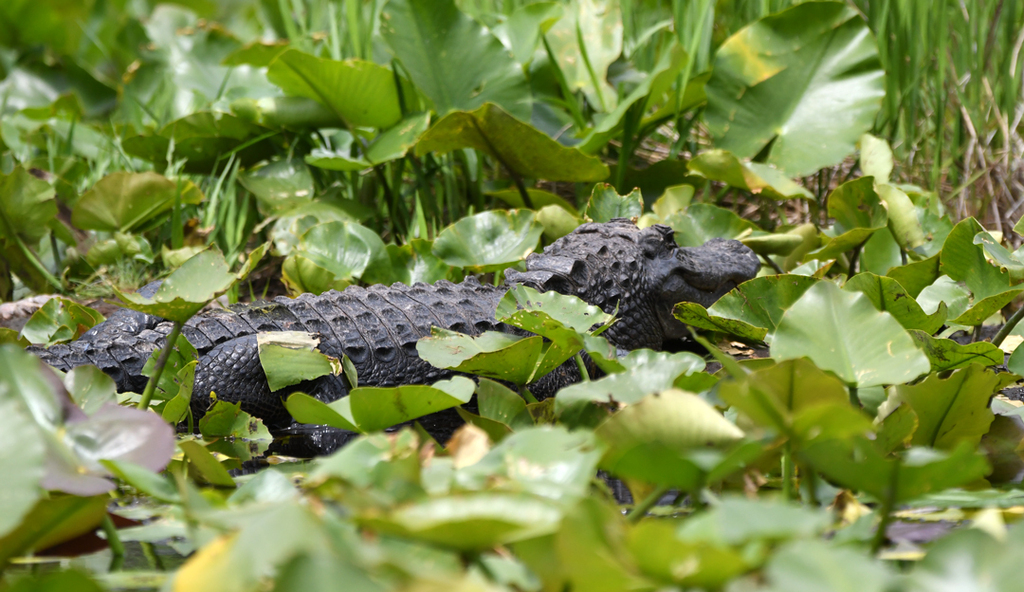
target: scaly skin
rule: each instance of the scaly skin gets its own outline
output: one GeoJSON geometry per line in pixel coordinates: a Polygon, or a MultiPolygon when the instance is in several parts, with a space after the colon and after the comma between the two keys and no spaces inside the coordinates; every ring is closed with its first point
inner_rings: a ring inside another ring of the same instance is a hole
{"type": "MultiPolygon", "coordinates": [[[[660,348],[666,339],[681,337],[684,327],[670,315],[673,305],[684,300],[709,305],[740,282],[754,277],[760,265],[754,253],[736,241],[714,240],[699,248],[676,248],[669,227],[657,226],[642,230],[626,219],[603,224],[586,224],[526,260],[526,271],[508,270],[504,287],[484,286],[472,277],[459,284],[444,281],[428,284],[358,287],[295,298],[277,297],[274,301],[236,307],[229,311],[207,311],[189,320],[182,332],[200,353],[191,405],[195,417],[202,416],[213,402],[211,392],[220,400],[242,403],[243,410],[265,420],[272,427],[284,427],[292,421],[281,401],[282,395],[299,389],[327,402],[348,395],[343,378],[330,376],[297,385],[284,392],[270,392],[257,356],[256,333],[271,331],[305,331],[319,336],[321,352],[338,358],[346,354],[356,367],[361,387],[429,383],[452,375],[425,362],[417,355],[416,342],[435,326],[473,335],[492,330],[511,332],[517,330],[497,322],[493,312],[507,288],[520,283],[539,290],[573,294],[620,318],[604,335],[619,349],[660,348]]],[[[121,309],[75,342],[34,351],[47,363],[64,371],[82,364],[94,364],[114,378],[120,391],[141,391],[147,381],[140,371],[153,351],[163,345],[172,324],[149,315],[121,309]]],[[[570,361],[530,388],[539,397],[546,397],[580,378],[576,366],[570,361]]],[[[424,421],[430,432],[450,433],[453,413],[424,421]]],[[[156,284],[142,290],[154,293],[156,284]]]]}

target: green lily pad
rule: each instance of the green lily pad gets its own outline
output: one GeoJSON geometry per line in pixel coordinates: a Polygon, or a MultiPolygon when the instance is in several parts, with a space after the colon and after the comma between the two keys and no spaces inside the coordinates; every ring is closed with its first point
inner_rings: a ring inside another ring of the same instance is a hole
{"type": "Polygon", "coordinates": [[[582,213],[584,217],[595,222],[607,222],[615,218],[638,218],[643,212],[644,203],[639,189],[635,189],[626,195],[620,196],[612,185],[605,183],[600,183],[595,185],[590,198],[582,213]]]}
{"type": "Polygon", "coordinates": [[[228,161],[230,155],[235,153],[241,165],[248,166],[272,155],[274,147],[269,140],[275,133],[259,125],[227,113],[219,112],[195,112],[165,125],[157,133],[131,136],[124,139],[123,148],[127,154],[141,158],[160,166],[166,166],[169,149],[174,141],[173,159],[186,159],[184,171],[196,173],[210,173],[228,161]]]}
{"type": "Polygon", "coordinates": [[[87,415],[92,415],[106,403],[116,403],[116,385],[113,380],[96,366],[84,365],[72,369],[66,373],[63,383],[65,387],[75,404],[79,406],[87,415]]]}
{"type": "Polygon", "coordinates": [[[444,279],[459,281],[463,276],[432,253],[433,242],[422,239],[413,238],[404,245],[387,245],[387,250],[391,263],[392,272],[396,280],[410,286],[417,282],[432,283],[444,279]]]}
{"type": "Polygon", "coordinates": [[[888,404],[908,403],[918,417],[918,427],[911,440],[911,445],[926,446],[950,451],[965,441],[975,447],[987,432],[995,416],[989,408],[989,402],[995,392],[1006,385],[998,375],[979,364],[973,364],[968,367],[953,371],[947,378],[932,373],[924,380],[914,385],[898,385],[892,390],[888,404]]]}
{"type": "Polygon", "coordinates": [[[434,327],[430,336],[417,341],[417,350],[421,358],[435,366],[524,385],[532,381],[537,373],[538,365],[542,361],[548,345],[541,336],[522,337],[504,333],[487,331],[476,337],[434,327]]]}
{"type": "Polygon", "coordinates": [[[302,235],[299,243],[282,265],[282,280],[297,293],[310,292],[318,294],[331,289],[340,290],[360,279],[370,282],[377,280],[390,281],[390,258],[382,241],[375,232],[355,222],[349,221],[330,221],[313,226],[302,235]]]}
{"type": "Polygon", "coordinates": [[[729,151],[721,149],[712,149],[700,153],[688,163],[689,169],[694,173],[710,180],[722,182],[730,186],[757,194],[762,194],[771,199],[814,198],[809,191],[792,180],[783,172],[773,166],[762,163],[742,161],[729,151]]]}
{"type": "Polygon", "coordinates": [[[532,178],[559,181],[589,182],[605,179],[609,173],[608,168],[598,158],[586,155],[577,149],[565,147],[538,130],[514,117],[493,103],[485,103],[474,111],[457,111],[444,116],[422,135],[414,151],[419,157],[429,152],[447,153],[462,148],[474,148],[494,158],[514,174],[532,178]]]}
{"type": "Polygon", "coordinates": [[[450,265],[465,268],[478,273],[501,270],[523,259],[535,250],[543,229],[536,221],[534,213],[528,210],[498,211],[494,210],[465,217],[442,231],[435,240],[432,251],[434,255],[450,265]]]}
{"type": "MultiPolygon", "coordinates": [[[[5,509],[0,515],[0,538],[7,535],[21,524],[22,520],[32,509],[43,493],[39,483],[44,475],[45,446],[38,429],[17,395],[11,390],[2,387],[0,394],[0,439],[6,450],[17,450],[18,454],[6,454],[0,457],[0,467],[6,476],[5,486],[0,493],[0,501],[5,509]]],[[[11,354],[19,349],[13,345],[1,345],[0,350],[0,365],[5,366],[18,359],[11,354]]],[[[4,371],[5,378],[0,380],[9,386],[19,376],[8,366],[4,371]]],[[[40,387],[43,385],[18,384],[19,388],[40,387]]]]}
{"type": "Polygon", "coordinates": [[[887,272],[887,276],[897,280],[912,297],[917,298],[924,288],[934,283],[940,277],[940,262],[938,254],[921,261],[912,262],[905,265],[894,267],[887,272]]]}
{"type": "Polygon", "coordinates": [[[758,229],[753,223],[745,220],[732,211],[709,204],[697,203],[689,206],[685,213],[678,212],[669,217],[665,222],[675,230],[675,240],[680,246],[689,247],[697,247],[702,245],[711,238],[720,238],[735,239],[748,235],[758,229]]]}
{"type": "Polygon", "coordinates": [[[481,492],[423,500],[400,507],[384,516],[357,516],[355,520],[366,528],[464,551],[476,551],[552,533],[557,529],[563,514],[553,503],[530,495],[492,492],[481,492]]]}
{"type": "MultiPolygon", "coordinates": [[[[558,206],[574,216],[579,214],[575,206],[564,198],[551,192],[539,189],[528,188],[527,193],[535,209],[540,210],[547,206],[554,205],[558,206]]],[[[489,192],[487,194],[496,198],[507,205],[512,208],[525,208],[526,206],[518,189],[504,189],[504,190],[489,192]]]]}
{"type": "Polygon", "coordinates": [[[557,66],[561,71],[571,92],[582,91],[588,103],[596,112],[611,112],[618,104],[616,91],[607,80],[608,68],[621,54],[623,47],[623,28],[621,12],[615,9],[615,4],[606,0],[579,2],[567,3],[562,17],[547,33],[545,37],[557,66]]]}
{"type": "Polygon", "coordinates": [[[447,380],[438,381],[429,386],[415,385],[405,385],[394,387],[359,387],[352,390],[348,397],[341,400],[349,402],[351,413],[360,431],[367,432],[377,431],[436,412],[463,404],[468,403],[475,389],[473,381],[465,377],[457,376],[447,380]]]}
{"type": "Polygon", "coordinates": [[[1017,283],[1024,280],[1024,262],[1019,255],[1020,251],[1012,253],[995,240],[989,232],[980,232],[974,238],[973,243],[982,245],[986,252],[999,267],[1003,271],[1007,272],[1012,282],[1017,283]]]}
{"type": "Polygon", "coordinates": [[[1011,288],[1012,282],[1009,273],[990,263],[987,259],[984,246],[974,242],[975,237],[984,230],[974,218],[967,218],[956,225],[947,237],[940,254],[940,272],[957,281],[964,282],[972,294],[974,302],[978,303],[987,298],[1007,291],[1011,288]]]}
{"type": "MultiPolygon", "coordinates": [[[[950,339],[939,339],[919,330],[911,330],[909,333],[917,345],[930,359],[932,373],[944,372],[977,364],[984,366],[993,366],[1002,364],[1005,357],[1003,351],[989,342],[981,341],[962,345],[950,339]]],[[[1011,372],[1018,372],[1011,367],[1011,372]]]]}
{"type": "Polygon", "coordinates": [[[313,179],[307,166],[297,159],[287,159],[273,162],[239,174],[237,178],[239,183],[255,196],[263,212],[271,213],[285,211],[292,209],[312,201],[314,194],[313,179]]]}
{"type": "Polygon", "coordinates": [[[182,205],[200,203],[204,198],[200,190],[190,181],[175,182],[154,172],[133,173],[127,172],[115,172],[103,178],[81,196],[72,209],[72,224],[77,228],[95,230],[128,232],[139,229],[158,217],[169,213],[176,200],[182,205]]]}
{"type": "Polygon", "coordinates": [[[866,296],[844,292],[829,281],[821,281],[808,289],[784,314],[773,337],[770,350],[772,357],[779,360],[808,357],[820,368],[832,371],[847,384],[859,387],[904,383],[928,372],[931,368],[928,358],[916,348],[912,339],[893,317],[877,310],[866,296]]]}
{"type": "Polygon", "coordinates": [[[860,151],[859,162],[861,171],[864,175],[873,177],[879,182],[888,182],[892,173],[894,164],[892,150],[887,142],[870,134],[863,134],[858,142],[860,151]]]}
{"type": "Polygon", "coordinates": [[[320,340],[305,332],[293,331],[259,332],[256,337],[260,362],[268,381],[271,391],[276,391],[289,386],[330,374],[338,376],[342,373],[341,361],[319,352],[316,348],[320,340]]]}
{"type": "Polygon", "coordinates": [[[756,234],[741,239],[742,243],[759,255],[765,256],[772,255],[777,255],[783,257],[788,256],[805,243],[805,237],[793,233],[786,233],[771,233],[756,234]]]}
{"type": "Polygon", "coordinates": [[[910,251],[925,244],[926,238],[914,205],[909,196],[896,186],[888,183],[876,183],[876,189],[880,198],[886,205],[888,216],[888,227],[897,244],[905,251],[910,251]]]}
{"type": "Polygon", "coordinates": [[[495,319],[554,340],[558,339],[560,330],[570,329],[579,334],[582,342],[582,334],[599,326],[603,328],[613,320],[614,316],[574,296],[551,291],[542,293],[525,285],[518,285],[506,292],[496,308],[495,319]]]}
{"type": "Polygon", "coordinates": [[[540,36],[548,31],[553,24],[563,15],[563,7],[555,2],[538,2],[518,6],[504,22],[492,28],[492,33],[500,39],[507,47],[511,47],[515,61],[525,66],[529,65],[540,42],[540,36]]]}
{"type": "Polygon", "coordinates": [[[759,425],[771,428],[782,434],[790,435],[794,433],[793,427],[796,416],[807,409],[818,406],[848,405],[849,397],[844,384],[832,375],[820,369],[806,358],[778,362],[769,367],[753,371],[742,379],[723,381],[718,388],[719,398],[735,407],[759,425]]]}
{"type": "Polygon", "coordinates": [[[874,188],[873,180],[869,177],[864,177],[844,183],[829,195],[828,202],[829,215],[837,220],[832,230],[835,235],[822,249],[812,252],[804,258],[827,259],[835,258],[841,254],[867,242],[874,233],[886,227],[888,220],[887,212],[874,188]]]}
{"type": "Polygon", "coordinates": [[[87,331],[105,319],[98,311],[65,298],[51,298],[32,315],[21,331],[21,336],[27,339],[34,344],[41,344],[48,347],[56,343],[71,341],[78,338],[87,331]]]}
{"type": "Polygon", "coordinates": [[[608,447],[601,461],[602,468],[617,476],[634,478],[650,483],[669,485],[690,489],[700,485],[697,476],[701,473],[685,455],[694,449],[724,445],[742,439],[743,432],[702,399],[690,393],[672,389],[648,396],[613,415],[594,432],[608,447]]]}
{"type": "Polygon", "coordinates": [[[752,158],[763,151],[767,152],[765,161],[794,176],[803,176],[838,163],[853,152],[860,136],[871,129],[885,93],[884,76],[875,41],[861,15],[854,9],[838,2],[800,4],[746,26],[720,46],[715,56],[712,76],[707,85],[708,107],[705,118],[717,146],[735,153],[739,158],[752,158]]]}
{"type": "Polygon", "coordinates": [[[361,126],[387,129],[400,121],[402,114],[394,75],[388,68],[356,58],[340,61],[320,58],[292,48],[280,53],[267,69],[267,78],[289,95],[313,99],[326,106],[336,115],[351,126],[361,126]]]}
{"type": "Polygon", "coordinates": [[[197,441],[182,441],[178,445],[189,462],[190,472],[201,481],[218,487],[235,488],[236,484],[225,468],[207,448],[197,441]]]}
{"type": "Polygon", "coordinates": [[[521,68],[501,42],[482,25],[458,9],[452,0],[392,0],[382,9],[379,33],[417,87],[433,104],[437,113],[443,116],[452,111],[470,111],[488,103],[496,104],[519,121],[530,121],[530,87],[521,68]]]}
{"type": "Polygon", "coordinates": [[[264,255],[269,245],[265,244],[251,252],[248,265],[237,274],[229,272],[227,262],[219,251],[208,249],[191,258],[166,278],[151,299],[136,293],[124,293],[114,289],[125,307],[173,321],[184,323],[210,301],[227,290],[238,280],[247,275],[252,266],[264,255]]]}
{"type": "MultiPolygon", "coordinates": [[[[109,495],[84,496],[51,494],[48,498],[40,500],[24,518],[20,524],[0,539],[0,564],[5,565],[13,557],[43,550],[91,532],[97,528],[106,514],[106,505],[109,501],[109,495]]],[[[86,588],[91,591],[98,588],[86,588]]],[[[61,587],[55,590],[66,590],[61,587]]]]}
{"type": "Polygon", "coordinates": [[[774,333],[785,312],[812,286],[819,282],[818,278],[790,274],[774,276],[764,276],[745,282],[725,295],[707,310],[695,303],[681,303],[676,306],[675,313],[677,319],[698,328],[729,333],[741,338],[759,342],[765,341],[768,333],[774,333]]]}
{"type": "Polygon", "coordinates": [[[937,310],[931,315],[926,314],[919,303],[907,293],[905,289],[894,279],[865,272],[855,276],[844,284],[843,290],[864,293],[878,310],[890,313],[906,330],[917,329],[929,334],[935,333],[945,322],[947,309],[945,303],[940,303],[937,310]]]}
{"type": "Polygon", "coordinates": [[[912,448],[895,458],[890,458],[878,451],[870,441],[863,439],[848,441],[834,439],[821,442],[800,450],[799,454],[819,472],[842,486],[869,493],[878,500],[891,496],[898,503],[975,481],[988,473],[989,467],[984,458],[975,452],[975,447],[967,443],[962,443],[949,453],[925,448],[912,448]]]}

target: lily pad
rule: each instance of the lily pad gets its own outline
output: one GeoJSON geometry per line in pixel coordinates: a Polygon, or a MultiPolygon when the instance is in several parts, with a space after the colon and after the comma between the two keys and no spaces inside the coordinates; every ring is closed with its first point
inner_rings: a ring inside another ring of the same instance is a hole
{"type": "Polygon", "coordinates": [[[276,57],[267,69],[267,78],[289,95],[303,97],[315,100],[326,106],[336,115],[351,126],[389,128],[400,121],[402,114],[394,74],[386,67],[355,58],[342,61],[321,58],[293,49],[288,49],[276,57]]]}
{"type": "Polygon", "coordinates": [[[771,344],[771,357],[781,360],[808,356],[818,367],[833,372],[848,385],[864,387],[888,384],[902,384],[930,371],[929,359],[917,348],[909,335],[891,315],[877,311],[865,295],[845,293],[829,281],[821,281],[810,288],[787,310],[779,324],[771,344]]]}
{"type": "Polygon", "coordinates": [[[878,310],[890,313],[907,330],[917,329],[931,335],[940,329],[945,322],[947,309],[945,303],[940,303],[937,310],[931,315],[926,314],[919,303],[907,293],[897,281],[891,278],[864,272],[853,277],[844,284],[843,290],[865,294],[878,310]]]}
{"type": "Polygon", "coordinates": [[[72,224],[77,228],[95,230],[128,232],[139,229],[162,215],[169,213],[176,201],[182,205],[200,203],[204,198],[201,191],[190,181],[176,182],[154,172],[133,173],[121,171],[107,175],[81,196],[72,209],[72,224]]]}
{"type": "Polygon", "coordinates": [[[54,344],[70,341],[78,338],[87,331],[104,320],[103,316],[94,309],[63,298],[51,298],[32,315],[21,331],[21,336],[27,339],[34,344],[41,344],[48,347],[54,344]]]}
{"type": "MultiPolygon", "coordinates": [[[[919,347],[930,359],[932,373],[944,372],[977,364],[984,366],[995,366],[1004,363],[1004,352],[990,342],[982,341],[962,345],[950,339],[941,339],[933,337],[929,334],[919,330],[912,330],[908,332],[919,347]]],[[[1011,372],[1018,372],[1011,367],[1011,372]]]]}
{"type": "Polygon", "coordinates": [[[622,15],[612,0],[575,0],[566,5],[562,18],[549,30],[546,36],[557,66],[561,71],[571,92],[582,90],[591,108],[599,112],[608,112],[616,108],[618,96],[607,80],[608,68],[621,54],[623,47],[623,26],[622,15]]]}
{"type": "Polygon", "coordinates": [[[685,455],[694,449],[724,445],[742,439],[743,432],[702,399],[690,393],[672,389],[648,396],[613,415],[596,430],[596,436],[609,447],[600,461],[602,468],[617,476],[635,478],[650,483],[664,484],[689,489],[699,486],[700,471],[685,455]]]}
{"type": "Polygon", "coordinates": [[[675,230],[675,240],[680,246],[689,247],[699,247],[712,238],[736,239],[748,235],[758,229],[753,223],[742,218],[732,211],[709,204],[697,203],[689,206],[685,213],[678,212],[669,217],[665,222],[675,230]]]}
{"type": "Polygon", "coordinates": [[[166,319],[183,323],[219,294],[225,292],[238,278],[229,271],[227,263],[219,251],[208,249],[191,258],[164,280],[151,299],[138,293],[125,293],[115,290],[126,307],[166,319]]]}
{"type": "Polygon", "coordinates": [[[271,391],[276,391],[289,386],[331,374],[339,376],[342,372],[341,362],[320,352],[316,348],[320,340],[305,332],[291,331],[276,331],[257,333],[258,354],[271,391]]]}
{"type": "Polygon", "coordinates": [[[1005,384],[996,373],[979,364],[973,364],[965,368],[956,370],[946,378],[933,373],[917,385],[898,385],[891,391],[889,405],[907,402],[918,416],[918,427],[911,440],[911,445],[926,446],[950,451],[965,441],[976,447],[987,432],[995,416],[988,406],[992,396],[1005,384]]]}
{"type": "Polygon", "coordinates": [[[541,336],[522,337],[500,332],[485,332],[475,337],[433,327],[431,336],[417,341],[417,350],[421,358],[435,366],[524,385],[532,381],[537,372],[538,365],[546,353],[546,344],[541,336]]]}
{"type": "Polygon", "coordinates": [[[449,265],[466,268],[479,273],[501,270],[523,259],[536,249],[543,228],[536,222],[534,213],[528,210],[510,211],[489,211],[465,217],[442,231],[435,239],[432,250],[433,254],[449,265]]]}
{"type": "Polygon", "coordinates": [[[390,280],[390,258],[382,241],[375,232],[355,222],[347,221],[330,221],[313,226],[302,235],[299,243],[282,265],[282,280],[296,293],[311,292],[318,294],[331,289],[340,290],[360,279],[370,282],[390,280]]]}
{"type": "Polygon", "coordinates": [[[468,403],[475,389],[473,381],[465,377],[457,376],[447,380],[438,381],[429,386],[413,385],[405,385],[394,387],[360,387],[353,389],[346,399],[350,405],[352,415],[358,427],[364,432],[378,431],[449,408],[468,403]]]}
{"type": "Polygon", "coordinates": [[[718,147],[731,151],[741,158],[751,158],[766,151],[766,162],[794,176],[803,176],[838,163],[853,152],[861,135],[871,129],[885,93],[884,74],[874,39],[861,15],[853,8],[838,2],[816,2],[800,4],[746,26],[723,43],[715,55],[712,76],[707,85],[708,103],[706,121],[718,147]]]}
{"type": "Polygon", "coordinates": [[[619,195],[613,186],[605,183],[600,183],[595,185],[590,198],[582,213],[583,216],[595,222],[608,222],[614,218],[638,218],[643,212],[644,203],[640,191],[635,189],[626,195],[619,195]]]}
{"type": "Polygon", "coordinates": [[[286,159],[273,162],[239,174],[238,182],[255,196],[263,212],[272,213],[286,211],[311,202],[314,196],[313,179],[307,166],[297,159],[286,159]]]}
{"type": "Polygon", "coordinates": [[[773,200],[796,198],[812,199],[812,195],[808,190],[795,182],[782,171],[768,164],[742,161],[729,151],[721,149],[713,149],[702,152],[694,157],[688,164],[689,169],[694,173],[712,181],[720,181],[730,186],[757,194],[762,194],[773,200]]]}
{"type": "Polygon", "coordinates": [[[811,253],[804,259],[832,259],[847,251],[864,244],[876,232],[886,227],[888,220],[887,212],[874,188],[873,180],[869,177],[862,178],[847,182],[840,186],[829,195],[828,202],[829,215],[837,220],[831,231],[836,235],[821,249],[811,253]]]}
{"type": "Polygon", "coordinates": [[[529,85],[521,68],[501,42],[482,25],[458,9],[452,0],[392,0],[382,9],[379,33],[417,87],[433,104],[436,112],[443,116],[452,111],[470,111],[488,103],[496,104],[519,121],[529,121],[531,111],[529,85]]]}
{"type": "Polygon", "coordinates": [[[494,158],[515,175],[552,181],[590,182],[604,180],[610,171],[598,158],[586,155],[577,149],[565,147],[538,130],[514,117],[493,103],[485,103],[473,112],[457,111],[444,116],[422,135],[414,151],[419,157],[429,152],[447,153],[462,148],[474,148],[494,158]]]}
{"type": "Polygon", "coordinates": [[[676,306],[675,313],[677,319],[698,328],[729,333],[753,341],[766,341],[768,333],[774,333],[786,310],[792,306],[808,289],[820,281],[813,277],[788,274],[775,276],[764,276],[745,282],[725,295],[707,310],[695,303],[681,303],[676,306]]]}

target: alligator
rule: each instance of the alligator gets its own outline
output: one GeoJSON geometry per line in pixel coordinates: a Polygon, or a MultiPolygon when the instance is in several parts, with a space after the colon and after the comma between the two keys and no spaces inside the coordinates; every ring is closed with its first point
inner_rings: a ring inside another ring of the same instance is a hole
{"type": "MultiPolygon", "coordinates": [[[[344,376],[326,376],[275,392],[270,390],[257,353],[256,334],[271,331],[304,331],[320,336],[319,351],[339,359],[344,353],[356,367],[360,386],[393,386],[403,384],[427,384],[451,376],[452,372],[431,366],[417,355],[416,343],[436,326],[475,336],[485,331],[520,332],[494,319],[497,304],[509,287],[517,285],[575,295],[619,318],[603,335],[619,350],[660,349],[667,340],[683,338],[686,328],[671,313],[676,302],[689,301],[708,306],[738,284],[754,277],[761,266],[756,254],[736,240],[712,239],[700,247],[677,247],[669,226],[656,225],[641,229],[628,219],[615,219],[606,223],[586,223],[525,260],[525,271],[506,270],[504,286],[486,285],[471,277],[458,284],[450,282],[357,286],[318,295],[308,294],[202,312],[187,322],[181,332],[199,353],[191,406],[194,418],[201,417],[216,400],[240,402],[242,410],[262,419],[270,428],[286,428],[292,421],[281,400],[288,392],[303,391],[328,403],[349,393],[344,376]]],[[[44,348],[30,347],[45,363],[64,371],[80,365],[94,364],[114,379],[120,391],[142,392],[147,379],[141,372],[150,355],[164,344],[173,325],[161,318],[121,308],[76,341],[44,348]]],[[[542,399],[580,378],[578,366],[571,361],[529,387],[535,396],[542,399]]],[[[451,432],[450,418],[431,428],[429,417],[424,424],[430,432],[451,432]]],[[[139,291],[150,297],[159,284],[155,282],[139,291]]]]}

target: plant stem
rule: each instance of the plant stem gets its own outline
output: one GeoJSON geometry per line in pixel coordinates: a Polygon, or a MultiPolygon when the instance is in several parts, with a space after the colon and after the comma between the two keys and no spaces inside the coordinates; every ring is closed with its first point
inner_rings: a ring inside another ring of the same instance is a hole
{"type": "Polygon", "coordinates": [[[183,325],[180,321],[176,321],[173,326],[171,331],[157,361],[154,371],[147,384],[141,399],[137,405],[138,409],[144,410],[148,409],[151,400],[168,359],[175,345],[183,325]]]}
{"type": "Polygon", "coordinates": [[[522,180],[522,177],[506,165],[506,169],[512,178],[519,192],[524,204],[527,209],[534,210],[535,208],[531,198],[522,180]]]}
{"type": "Polygon", "coordinates": [[[105,514],[102,519],[101,526],[106,538],[112,554],[116,557],[123,557],[125,554],[125,548],[123,543],[120,539],[115,526],[109,514],[105,514]]]}
{"type": "Polygon", "coordinates": [[[858,390],[857,386],[849,386],[848,388],[850,401],[851,405],[855,408],[861,408],[861,403],[859,399],[858,390]]]}
{"type": "Polygon", "coordinates": [[[782,495],[784,500],[788,501],[792,499],[792,484],[794,476],[794,466],[792,456],[792,443],[788,440],[784,446],[781,463],[782,467],[782,495]]]}
{"type": "Polygon", "coordinates": [[[627,514],[626,519],[628,523],[637,523],[644,517],[649,509],[655,505],[668,490],[669,486],[659,486],[642,501],[634,505],[633,509],[627,514]]]}
{"type": "Polygon", "coordinates": [[[785,273],[778,264],[767,255],[761,255],[760,258],[770,266],[778,275],[782,275],[785,273]]]}
{"type": "Polygon", "coordinates": [[[1024,316],[1024,306],[1022,306],[1008,319],[993,338],[992,343],[994,346],[998,347],[1021,320],[1024,316]]]}
{"type": "Polygon", "coordinates": [[[876,556],[886,541],[886,531],[892,520],[892,512],[895,505],[897,488],[901,466],[900,462],[896,462],[891,475],[889,487],[880,507],[881,517],[875,536],[872,542],[871,552],[876,556]]]}
{"type": "Polygon", "coordinates": [[[589,373],[586,367],[581,355],[577,352],[574,357],[574,359],[580,372],[582,382],[589,382],[590,378],[589,373]]]}

